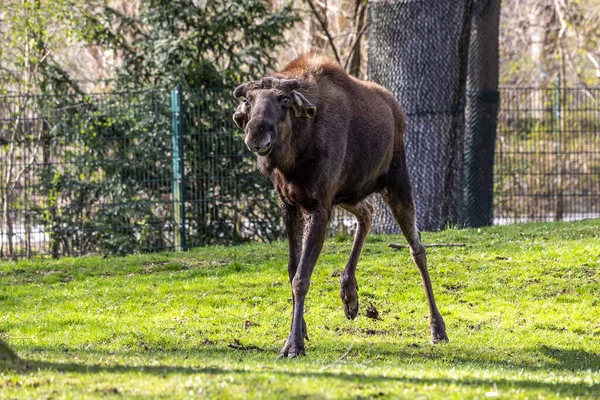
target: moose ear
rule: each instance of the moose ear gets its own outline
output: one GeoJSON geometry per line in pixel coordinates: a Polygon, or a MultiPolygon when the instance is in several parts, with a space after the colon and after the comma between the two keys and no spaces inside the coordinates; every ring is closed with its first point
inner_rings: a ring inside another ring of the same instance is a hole
{"type": "Polygon", "coordinates": [[[299,89],[302,85],[300,81],[296,79],[281,79],[277,81],[277,87],[283,91],[286,92],[290,92],[294,90],[299,89]]]}
{"type": "Polygon", "coordinates": [[[241,129],[245,129],[246,126],[249,120],[249,115],[250,107],[248,103],[244,101],[244,102],[240,103],[235,112],[233,115],[233,119],[237,126],[241,128],[241,129]]]}
{"type": "Polygon", "coordinates": [[[311,103],[300,93],[296,91],[292,91],[291,94],[293,98],[293,102],[292,107],[294,111],[295,117],[300,117],[311,118],[315,116],[316,112],[316,107],[311,103]]]}
{"type": "Polygon", "coordinates": [[[246,84],[242,84],[235,88],[233,92],[233,96],[236,98],[244,97],[246,96],[246,92],[248,87],[248,83],[244,83],[246,84]]]}

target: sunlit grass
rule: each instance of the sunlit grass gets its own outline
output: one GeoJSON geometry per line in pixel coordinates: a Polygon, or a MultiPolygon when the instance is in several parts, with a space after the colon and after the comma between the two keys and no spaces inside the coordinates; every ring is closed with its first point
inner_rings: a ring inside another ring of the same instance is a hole
{"type": "Polygon", "coordinates": [[[113,258],[89,257],[0,264],[0,338],[8,342],[25,361],[17,366],[0,361],[0,397],[17,398],[139,397],[190,398],[202,396],[220,398],[377,398],[539,398],[594,397],[600,393],[600,219],[574,223],[539,224],[469,230],[450,229],[436,234],[423,233],[424,242],[463,242],[468,247],[430,248],[428,258],[436,296],[447,326],[450,344],[429,345],[427,311],[419,276],[407,251],[392,251],[386,244],[403,241],[399,237],[370,236],[358,268],[361,308],[357,321],[346,321],[339,296],[337,272],[344,267],[351,245],[351,237],[340,237],[327,241],[314,274],[306,308],[308,329],[307,356],[292,360],[276,358],[288,332],[291,313],[291,293],[287,279],[286,243],[262,244],[194,249],[185,253],[166,253],[113,258]],[[377,307],[382,320],[368,319],[364,314],[369,303],[377,307]]]}

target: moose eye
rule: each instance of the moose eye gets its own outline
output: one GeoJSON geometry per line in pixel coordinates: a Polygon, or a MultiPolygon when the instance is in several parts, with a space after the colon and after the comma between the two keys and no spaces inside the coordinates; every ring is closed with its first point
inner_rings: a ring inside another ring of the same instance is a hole
{"type": "Polygon", "coordinates": [[[287,106],[289,104],[290,100],[288,97],[284,97],[281,101],[281,103],[283,106],[287,106]]]}

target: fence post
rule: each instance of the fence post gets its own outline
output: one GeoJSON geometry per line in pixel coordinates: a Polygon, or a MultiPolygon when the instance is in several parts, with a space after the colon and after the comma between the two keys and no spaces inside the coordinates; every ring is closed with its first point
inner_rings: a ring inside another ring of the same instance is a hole
{"type": "Polygon", "coordinates": [[[556,209],[555,221],[563,221],[564,206],[563,201],[562,167],[562,158],[561,139],[563,127],[564,116],[562,115],[564,111],[562,108],[562,101],[565,96],[561,96],[560,78],[557,77],[554,85],[553,108],[555,120],[554,127],[554,139],[556,171],[556,209]]]}
{"type": "Polygon", "coordinates": [[[173,186],[174,218],[174,246],[177,251],[182,251],[186,249],[185,205],[184,176],[184,157],[183,138],[184,128],[183,121],[182,90],[181,85],[177,85],[173,90],[171,94],[172,124],[172,154],[173,174],[172,178],[173,186]]]}

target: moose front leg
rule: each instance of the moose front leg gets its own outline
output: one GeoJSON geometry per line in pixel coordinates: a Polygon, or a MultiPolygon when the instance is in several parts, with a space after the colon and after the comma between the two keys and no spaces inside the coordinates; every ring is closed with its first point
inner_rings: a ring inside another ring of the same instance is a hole
{"type": "Polygon", "coordinates": [[[289,336],[285,345],[281,351],[281,356],[286,357],[294,357],[305,354],[304,343],[305,324],[303,315],[306,295],[309,289],[311,276],[324,242],[330,211],[324,208],[320,208],[308,213],[305,219],[305,228],[302,243],[302,250],[298,267],[292,281],[292,289],[294,297],[293,314],[291,328],[289,336]]]}
{"type": "MultiPolygon", "coordinates": [[[[288,272],[289,280],[291,285],[295,276],[302,252],[302,242],[305,222],[301,210],[296,206],[291,205],[282,200],[281,203],[282,214],[288,238],[289,249],[288,272]]],[[[305,320],[303,318],[303,338],[308,339],[305,320]]],[[[294,294],[292,290],[292,296],[293,303],[295,303],[294,294]]]]}

